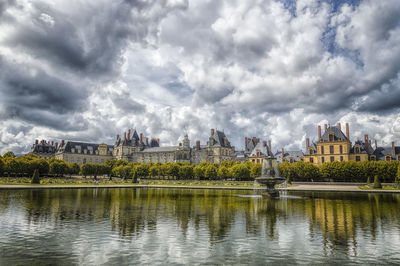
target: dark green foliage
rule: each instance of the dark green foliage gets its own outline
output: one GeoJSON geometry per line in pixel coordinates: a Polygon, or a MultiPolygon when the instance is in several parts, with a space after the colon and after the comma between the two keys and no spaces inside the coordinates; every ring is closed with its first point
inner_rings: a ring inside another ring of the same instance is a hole
{"type": "Polygon", "coordinates": [[[14,158],[16,157],[14,153],[11,151],[6,152],[3,156],[3,158],[11,158],[9,157],[14,158]]]}
{"type": "Polygon", "coordinates": [[[250,169],[250,177],[253,178],[253,179],[261,176],[262,166],[261,164],[253,164],[250,169]]]}
{"type": "Polygon", "coordinates": [[[33,175],[31,183],[34,184],[40,184],[40,180],[39,173],[38,169],[35,169],[33,175]]]}
{"type": "Polygon", "coordinates": [[[204,174],[205,178],[209,179],[212,180],[210,179],[215,179],[217,176],[217,170],[218,170],[216,166],[212,164],[208,165],[205,169],[204,174]]]}
{"type": "Polygon", "coordinates": [[[368,176],[367,181],[367,185],[370,185],[371,184],[370,177],[371,176],[368,176]]]}
{"type": "Polygon", "coordinates": [[[373,187],[374,189],[378,189],[382,188],[382,187],[379,177],[376,175],[375,174],[373,187]]]}

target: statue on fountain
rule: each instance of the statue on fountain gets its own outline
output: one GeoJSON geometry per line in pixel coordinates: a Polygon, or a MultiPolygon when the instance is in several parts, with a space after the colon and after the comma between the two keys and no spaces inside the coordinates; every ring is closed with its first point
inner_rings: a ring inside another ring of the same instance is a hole
{"type": "Polygon", "coordinates": [[[263,159],[262,166],[261,177],[259,177],[255,178],[256,182],[260,183],[262,185],[267,187],[265,191],[263,191],[263,195],[273,198],[278,198],[279,196],[279,192],[280,191],[276,190],[275,185],[283,183],[287,180],[286,179],[282,177],[280,177],[278,166],[276,159],[277,158],[271,157],[267,157],[263,159]]]}

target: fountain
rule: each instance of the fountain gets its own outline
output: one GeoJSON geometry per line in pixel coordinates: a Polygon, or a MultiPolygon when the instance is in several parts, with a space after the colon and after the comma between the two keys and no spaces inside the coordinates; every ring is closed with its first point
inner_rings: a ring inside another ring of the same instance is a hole
{"type": "Polygon", "coordinates": [[[269,157],[263,159],[262,166],[261,177],[255,178],[256,182],[260,183],[262,185],[267,187],[265,191],[263,191],[263,195],[273,198],[275,198],[279,197],[279,191],[275,189],[275,185],[283,183],[287,180],[286,179],[279,176],[279,172],[278,165],[276,159],[277,158],[269,157]]]}

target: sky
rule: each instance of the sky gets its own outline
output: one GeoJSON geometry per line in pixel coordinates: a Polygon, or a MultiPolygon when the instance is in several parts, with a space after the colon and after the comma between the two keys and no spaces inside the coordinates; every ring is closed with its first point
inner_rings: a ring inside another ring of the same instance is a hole
{"type": "Polygon", "coordinates": [[[161,139],[161,145],[176,145],[187,133],[193,145],[199,139],[204,145],[210,134],[210,127],[223,131],[237,150],[243,149],[245,136],[272,140],[273,151],[284,147],[288,150],[304,149],[306,136],[316,141],[318,124],[350,123],[351,141],[362,139],[365,133],[380,145],[400,144],[400,0],[372,0],[286,0],[243,1],[237,0],[160,0],[154,1],[132,0],[0,0],[0,154],[10,150],[18,154],[28,152],[35,139],[84,141],[113,144],[116,136],[131,128],[148,136],[161,139]]]}

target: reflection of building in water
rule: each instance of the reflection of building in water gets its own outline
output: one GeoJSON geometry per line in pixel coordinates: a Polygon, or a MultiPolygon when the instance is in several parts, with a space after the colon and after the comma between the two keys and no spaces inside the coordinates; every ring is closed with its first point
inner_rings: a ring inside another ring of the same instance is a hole
{"type": "Polygon", "coordinates": [[[313,226],[309,228],[314,231],[315,225],[318,225],[322,231],[324,248],[328,248],[328,243],[349,248],[348,244],[353,243],[352,249],[356,252],[355,231],[354,211],[353,206],[342,200],[320,199],[315,199],[314,201],[310,201],[305,205],[305,210],[312,222],[313,226]]]}

